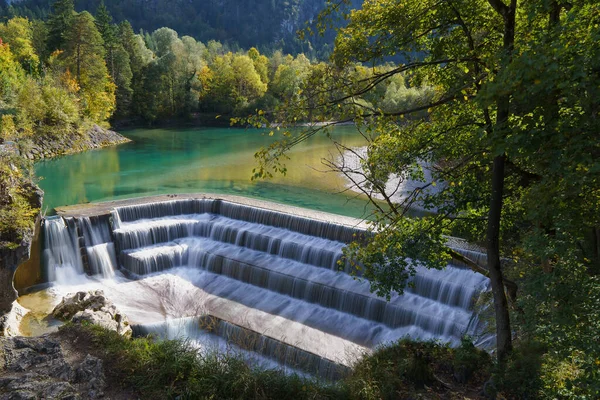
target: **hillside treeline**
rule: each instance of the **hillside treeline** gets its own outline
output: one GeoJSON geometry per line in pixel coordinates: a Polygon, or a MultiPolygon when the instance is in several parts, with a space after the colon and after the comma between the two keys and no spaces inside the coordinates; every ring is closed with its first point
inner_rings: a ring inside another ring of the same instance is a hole
{"type": "MultiPolygon", "coordinates": [[[[117,22],[129,21],[136,32],[141,29],[150,32],[165,26],[175,29],[183,36],[189,35],[205,43],[213,39],[233,47],[249,48],[254,46],[264,51],[272,51],[278,49],[294,54],[302,52],[314,57],[324,58],[331,50],[334,34],[332,30],[325,38],[313,37],[300,40],[295,31],[304,27],[307,20],[312,22],[325,5],[325,0],[289,0],[284,2],[271,0],[254,0],[250,1],[228,0],[190,1],[174,0],[104,0],[104,3],[117,22]]],[[[52,13],[52,0],[24,0],[10,4],[4,0],[0,0],[0,17],[11,18],[15,16],[22,16],[31,19],[47,19],[52,13]]],[[[78,12],[86,10],[92,13],[99,7],[101,0],[75,0],[75,8],[78,12]]],[[[354,6],[359,6],[363,1],[354,1],[354,6]]]]}
{"type": "MultiPolygon", "coordinates": [[[[102,3],[93,15],[86,11],[76,13],[73,0],[57,0],[47,21],[15,17],[0,25],[1,56],[0,71],[0,130],[2,138],[7,139],[36,134],[56,135],[86,129],[93,123],[104,125],[109,120],[137,120],[149,123],[163,119],[178,119],[201,113],[213,120],[218,116],[243,116],[262,110],[274,109],[280,104],[309,92],[305,86],[330,67],[324,63],[311,62],[305,55],[284,55],[280,49],[267,56],[255,49],[233,51],[228,46],[213,40],[204,43],[164,27],[147,34],[136,34],[127,20],[115,25],[107,8],[102,3]]],[[[389,109],[429,96],[429,89],[408,88],[403,76],[399,76],[383,85],[359,101],[389,109]]],[[[344,75],[359,80],[387,67],[369,68],[354,64],[344,75]]]]}

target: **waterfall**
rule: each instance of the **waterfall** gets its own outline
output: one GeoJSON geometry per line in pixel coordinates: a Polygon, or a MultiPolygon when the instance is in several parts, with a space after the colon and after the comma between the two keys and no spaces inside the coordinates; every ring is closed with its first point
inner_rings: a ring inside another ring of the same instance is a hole
{"type": "Polygon", "coordinates": [[[78,279],[84,272],[82,261],[79,252],[79,243],[76,226],[74,219],[64,219],[59,217],[45,219],[43,225],[44,240],[43,261],[46,271],[47,280],[51,282],[68,283],[78,279]]]}
{"type": "MultiPolygon", "coordinates": [[[[489,290],[489,280],[454,261],[441,271],[418,266],[403,294],[392,293],[388,300],[371,293],[369,281],[352,276],[342,262],[342,250],[346,244],[367,234],[357,228],[219,200],[195,199],[162,202],[114,208],[110,215],[72,219],[48,219],[45,224],[47,265],[54,266],[50,279],[56,279],[58,270],[68,265],[81,274],[86,266],[90,274],[110,279],[118,266],[140,280],[169,276],[184,280],[200,294],[203,316],[188,310],[181,318],[170,316],[164,321],[153,324],[144,323],[136,328],[138,334],[154,333],[162,337],[186,337],[201,347],[209,343],[219,348],[232,345],[248,357],[252,354],[262,363],[282,365],[332,379],[342,376],[345,371],[325,348],[341,353],[347,348],[368,349],[409,336],[414,339],[433,339],[457,345],[464,334],[489,347],[494,342],[473,310],[475,300],[481,292],[489,290]],[[83,262],[78,248],[83,248],[83,262]]],[[[462,253],[482,262],[484,255],[461,248],[462,253]]]]}
{"type": "Polygon", "coordinates": [[[97,275],[103,278],[110,278],[114,276],[117,263],[115,250],[111,235],[111,229],[107,217],[82,217],[77,220],[83,234],[85,240],[86,250],[91,275],[97,275]]]}
{"type": "Polygon", "coordinates": [[[371,346],[407,335],[423,339],[436,338],[456,344],[463,335],[478,336],[481,327],[473,318],[473,300],[478,293],[487,289],[487,278],[452,263],[441,272],[420,267],[403,295],[392,294],[390,302],[369,292],[369,282],[356,280],[347,274],[338,272],[342,249],[347,241],[361,234],[356,228],[309,220],[305,218],[221,201],[205,200],[186,200],[119,208],[115,210],[121,222],[114,234],[120,253],[119,260],[122,267],[138,275],[157,273],[177,267],[195,268],[206,272],[196,284],[210,293],[271,313],[275,313],[347,339],[371,346]]]}
{"type": "Polygon", "coordinates": [[[70,284],[82,277],[87,265],[89,274],[105,278],[110,278],[114,276],[117,264],[115,249],[111,234],[111,228],[107,218],[97,217],[86,217],[72,218],[52,217],[44,220],[44,239],[43,258],[48,281],[60,284],[70,284]],[[84,250],[83,257],[80,249],[84,250]]]}

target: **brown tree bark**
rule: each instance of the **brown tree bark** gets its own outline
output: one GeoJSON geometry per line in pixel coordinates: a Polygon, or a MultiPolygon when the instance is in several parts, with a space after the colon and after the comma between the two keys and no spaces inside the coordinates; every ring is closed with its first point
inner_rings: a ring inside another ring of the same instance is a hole
{"type": "MultiPolygon", "coordinates": [[[[503,275],[501,267],[500,248],[500,230],[504,188],[506,155],[502,154],[494,158],[492,171],[491,192],[486,241],[489,274],[494,300],[494,305],[496,321],[497,349],[498,362],[503,363],[512,350],[512,335],[508,304],[504,288],[503,275]]],[[[504,39],[503,43],[504,55],[509,61],[514,47],[515,29],[515,19],[517,0],[512,0],[508,6],[501,0],[487,0],[497,13],[502,16],[504,23],[504,39]]],[[[510,113],[510,95],[504,95],[497,99],[497,116],[493,135],[506,135],[510,113]]]]}

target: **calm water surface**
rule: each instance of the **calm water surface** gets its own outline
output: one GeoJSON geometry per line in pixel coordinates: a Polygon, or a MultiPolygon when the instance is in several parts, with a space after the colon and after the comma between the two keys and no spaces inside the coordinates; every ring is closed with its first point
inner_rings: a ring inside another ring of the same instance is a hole
{"type": "MultiPolygon", "coordinates": [[[[288,174],[265,181],[253,182],[249,179],[256,164],[253,153],[273,139],[259,131],[221,128],[196,128],[192,129],[140,129],[121,132],[133,142],[109,148],[81,153],[36,163],[36,174],[42,178],[40,185],[45,192],[44,207],[49,214],[57,206],[170,193],[203,192],[246,196],[356,217],[364,216],[367,202],[351,192],[342,193],[347,183],[338,174],[326,171],[321,159],[334,157],[338,154],[331,140],[323,135],[312,138],[298,146],[290,154],[291,160],[287,160],[288,174]]],[[[332,138],[346,145],[360,146],[365,143],[353,126],[335,128],[332,138]]]]}

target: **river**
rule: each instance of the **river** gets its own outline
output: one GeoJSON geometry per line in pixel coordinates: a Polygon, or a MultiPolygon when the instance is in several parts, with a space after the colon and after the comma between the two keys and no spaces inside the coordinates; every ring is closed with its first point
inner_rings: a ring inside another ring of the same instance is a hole
{"type": "MultiPolygon", "coordinates": [[[[338,173],[328,172],[320,160],[338,156],[337,151],[331,139],[324,135],[318,135],[295,147],[286,163],[288,170],[287,176],[276,176],[271,180],[251,181],[252,169],[256,167],[255,152],[273,140],[265,131],[230,128],[189,128],[185,129],[138,129],[121,132],[124,136],[131,138],[132,142],[99,150],[91,151],[39,162],[35,166],[36,175],[41,177],[40,186],[45,191],[44,210],[52,215],[54,207],[67,205],[170,193],[205,192],[219,194],[232,194],[262,199],[359,218],[365,216],[366,198],[356,198],[355,192],[343,192],[348,183],[338,173]]],[[[347,146],[360,146],[366,144],[353,126],[344,126],[335,128],[331,137],[347,146]]]]}

